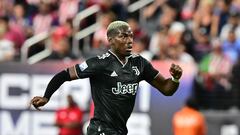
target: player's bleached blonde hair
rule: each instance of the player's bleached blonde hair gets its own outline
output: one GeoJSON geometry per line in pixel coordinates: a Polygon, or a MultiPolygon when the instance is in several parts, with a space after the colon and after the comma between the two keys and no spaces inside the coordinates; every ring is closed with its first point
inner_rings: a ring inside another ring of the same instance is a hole
{"type": "Polygon", "coordinates": [[[114,21],[108,25],[107,30],[107,36],[110,37],[114,35],[115,34],[119,33],[119,30],[123,28],[130,27],[128,23],[123,21],[114,21]]]}

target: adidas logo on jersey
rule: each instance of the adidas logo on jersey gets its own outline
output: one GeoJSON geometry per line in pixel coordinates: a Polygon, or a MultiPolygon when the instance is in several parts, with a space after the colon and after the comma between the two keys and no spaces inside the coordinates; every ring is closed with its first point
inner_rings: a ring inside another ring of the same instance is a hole
{"type": "Polygon", "coordinates": [[[114,71],[113,71],[110,76],[113,77],[118,76],[116,72],[114,71]]]}

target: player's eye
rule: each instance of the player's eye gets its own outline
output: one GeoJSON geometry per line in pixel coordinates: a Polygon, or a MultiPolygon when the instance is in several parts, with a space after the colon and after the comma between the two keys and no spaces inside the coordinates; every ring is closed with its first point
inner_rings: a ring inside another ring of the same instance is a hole
{"type": "Polygon", "coordinates": [[[117,37],[121,38],[124,38],[124,35],[122,34],[117,37]]]}
{"type": "Polygon", "coordinates": [[[129,34],[127,35],[132,38],[133,37],[133,33],[131,33],[129,34]]]}

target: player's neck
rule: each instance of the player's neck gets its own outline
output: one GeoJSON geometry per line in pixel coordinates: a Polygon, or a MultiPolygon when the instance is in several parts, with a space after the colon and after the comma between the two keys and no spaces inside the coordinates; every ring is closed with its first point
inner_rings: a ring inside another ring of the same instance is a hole
{"type": "Polygon", "coordinates": [[[110,50],[112,54],[113,53],[122,63],[125,63],[127,58],[127,56],[123,55],[121,55],[113,50],[112,49],[110,50]]]}

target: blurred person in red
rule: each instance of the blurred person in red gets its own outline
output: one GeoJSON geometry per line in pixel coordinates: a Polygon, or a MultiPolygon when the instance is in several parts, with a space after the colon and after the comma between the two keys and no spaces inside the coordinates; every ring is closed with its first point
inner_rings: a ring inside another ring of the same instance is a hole
{"type": "Polygon", "coordinates": [[[174,114],[172,123],[173,125],[173,129],[174,135],[206,135],[207,127],[205,122],[205,118],[202,113],[198,110],[197,105],[198,105],[196,100],[192,98],[188,98],[190,99],[187,99],[186,104],[178,111],[174,114]]]}
{"type": "Polygon", "coordinates": [[[62,25],[55,28],[51,35],[50,41],[51,43],[52,51],[51,55],[46,59],[57,60],[70,60],[78,58],[72,53],[71,49],[72,37],[71,37],[73,30],[71,24],[71,20],[69,20],[63,24],[62,25]]]}
{"type": "Polygon", "coordinates": [[[15,54],[14,42],[13,42],[10,40],[6,38],[6,34],[8,30],[8,18],[3,16],[4,17],[0,17],[0,62],[10,61],[14,60],[15,54]]]}
{"type": "MultiPolygon", "coordinates": [[[[14,27],[16,31],[18,31],[23,39],[24,40],[29,37],[32,36],[31,34],[30,17],[25,16],[27,15],[27,8],[26,10],[23,4],[15,4],[13,8],[13,12],[10,17],[9,23],[11,27],[14,27]]],[[[23,40],[22,43],[24,42],[23,40]]]]}
{"type": "Polygon", "coordinates": [[[19,28],[15,26],[10,24],[10,18],[7,16],[2,16],[0,17],[1,25],[0,31],[4,39],[8,40],[12,42],[13,42],[16,55],[18,55],[21,47],[25,39],[24,35],[19,28]]]}
{"type": "Polygon", "coordinates": [[[82,121],[83,113],[81,109],[78,106],[74,100],[72,96],[73,95],[68,95],[67,98],[68,106],[65,108],[60,108],[56,113],[56,121],[55,125],[59,128],[59,135],[82,135],[82,121]]]}

